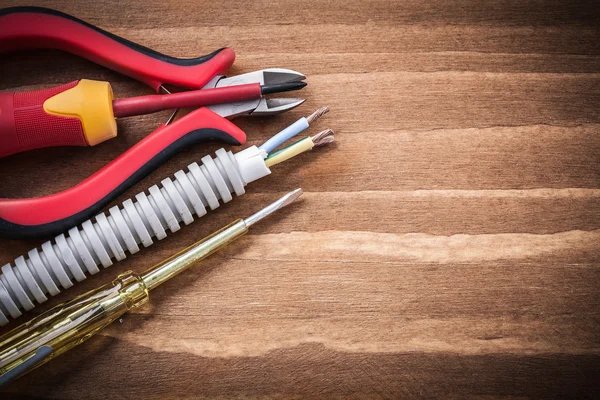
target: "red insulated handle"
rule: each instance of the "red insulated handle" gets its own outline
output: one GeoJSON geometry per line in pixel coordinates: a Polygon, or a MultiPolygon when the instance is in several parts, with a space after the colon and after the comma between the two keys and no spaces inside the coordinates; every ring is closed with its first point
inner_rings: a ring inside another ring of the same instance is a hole
{"type": "Polygon", "coordinates": [[[67,14],[41,7],[14,7],[0,10],[0,53],[28,49],[52,48],[72,53],[143,82],[157,90],[164,83],[189,88],[201,88],[216,75],[223,75],[233,63],[236,54],[231,49],[223,48],[205,56],[189,59],[181,59],[165,55],[110,33],[67,14]]]}
{"type": "Polygon", "coordinates": [[[23,199],[0,199],[0,238],[20,239],[53,236],[65,231],[96,215],[100,210],[133,185],[138,182],[184,148],[206,141],[218,141],[238,146],[246,141],[246,136],[236,125],[205,108],[200,108],[167,126],[163,125],[109,164],[79,184],[65,191],[43,197],[23,199]]]}
{"type": "Polygon", "coordinates": [[[87,146],[82,123],[78,118],[63,117],[49,114],[44,111],[43,104],[48,98],[72,88],[77,85],[78,80],[58,87],[43,90],[24,92],[0,92],[0,158],[16,153],[39,148],[61,146],[87,146]]]}

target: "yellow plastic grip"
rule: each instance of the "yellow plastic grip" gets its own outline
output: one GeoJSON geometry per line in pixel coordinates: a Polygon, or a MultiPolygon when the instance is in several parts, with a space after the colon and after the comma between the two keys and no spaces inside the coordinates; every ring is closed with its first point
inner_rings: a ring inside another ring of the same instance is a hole
{"type": "Polygon", "coordinates": [[[76,117],[81,121],[87,143],[92,146],[117,136],[117,128],[112,106],[113,96],[112,88],[108,82],[81,79],[76,86],[52,97],[46,100],[43,105],[44,109],[48,114],[66,117],[76,117]]]}

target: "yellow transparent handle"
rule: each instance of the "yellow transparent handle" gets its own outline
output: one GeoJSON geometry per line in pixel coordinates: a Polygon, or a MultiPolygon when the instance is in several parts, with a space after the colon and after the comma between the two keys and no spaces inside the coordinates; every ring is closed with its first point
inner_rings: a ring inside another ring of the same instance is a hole
{"type": "Polygon", "coordinates": [[[148,291],[143,281],[140,277],[129,271],[118,276],[113,282],[78,297],[69,302],[55,307],[0,337],[0,374],[4,374],[28,362],[32,365],[23,372],[27,371],[40,365],[81,343],[132,308],[144,304],[148,299],[148,291]],[[38,349],[46,349],[41,359],[38,349]]]}

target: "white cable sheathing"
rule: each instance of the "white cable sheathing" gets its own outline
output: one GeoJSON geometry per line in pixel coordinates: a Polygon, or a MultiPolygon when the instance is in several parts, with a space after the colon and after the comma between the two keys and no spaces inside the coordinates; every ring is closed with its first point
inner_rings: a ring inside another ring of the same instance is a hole
{"type": "MultiPolygon", "coordinates": [[[[25,282],[30,292],[38,303],[45,302],[47,298],[42,290],[39,285],[37,280],[34,276],[34,273],[30,269],[27,264],[24,257],[22,256],[15,259],[16,271],[19,275],[21,280],[25,282]]],[[[9,268],[10,268],[10,264],[7,264],[9,268]]]]}
{"type": "Polygon", "coordinates": [[[80,264],[84,265],[89,273],[93,275],[99,271],[98,264],[96,260],[91,253],[84,241],[82,235],[80,231],[76,226],[68,231],[68,242],[72,245],[72,249],[81,261],[80,264]]]}
{"type": "Polygon", "coordinates": [[[74,278],[79,281],[86,279],[85,273],[84,272],[79,265],[72,251],[68,245],[64,233],[55,238],[56,244],[60,252],[61,258],[63,262],[69,269],[74,278]]]}
{"type": "Polygon", "coordinates": [[[45,293],[47,292],[53,296],[57,295],[60,291],[57,286],[55,282],[51,276],[49,270],[47,270],[40,257],[39,253],[37,249],[33,249],[28,252],[29,259],[26,261],[29,267],[30,262],[33,267],[32,269],[40,279],[40,286],[45,293]]]}
{"type": "Polygon", "coordinates": [[[99,264],[105,268],[127,257],[126,252],[133,254],[140,250],[140,245],[147,247],[153,243],[153,238],[160,240],[167,236],[167,229],[173,233],[180,229],[180,223],[189,224],[194,220],[193,214],[200,217],[207,213],[207,207],[214,209],[220,206],[219,200],[226,202],[232,200],[232,192],[239,196],[245,193],[244,187],[249,183],[270,173],[264,162],[264,152],[254,146],[235,154],[221,149],[217,150],[215,159],[205,155],[200,164],[194,163],[188,166],[188,171],[180,170],[174,174],[174,180],[167,178],[148,189],[148,194],[143,192],[104,213],[82,223],[80,228],[76,227],[41,245],[41,251],[33,249],[25,256],[18,257],[13,264],[6,264],[1,268],[0,283],[0,326],[9,323],[8,315],[15,319],[22,314],[21,310],[29,310],[48,299],[47,294],[54,296],[60,292],[59,286],[65,289],[99,271],[99,264]]]}

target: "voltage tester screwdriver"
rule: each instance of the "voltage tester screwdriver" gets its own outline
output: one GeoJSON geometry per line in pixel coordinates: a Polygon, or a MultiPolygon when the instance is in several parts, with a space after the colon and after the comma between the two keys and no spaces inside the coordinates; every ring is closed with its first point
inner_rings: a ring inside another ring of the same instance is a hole
{"type": "Polygon", "coordinates": [[[237,220],[206,238],[139,275],[131,271],[123,273],[110,283],[76,298],[67,303],[57,306],[7,333],[0,338],[0,387],[70,349],[86,340],[131,309],[145,304],[149,299],[148,292],[182,272],[195,263],[203,259],[247,233],[248,228],[274,212],[290,204],[302,194],[302,189],[296,189],[278,200],[247,218],[237,220]]]}

